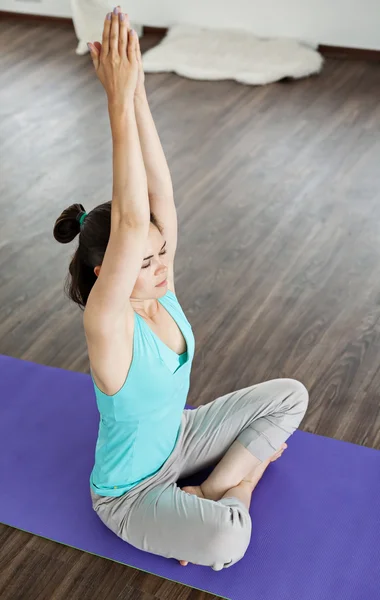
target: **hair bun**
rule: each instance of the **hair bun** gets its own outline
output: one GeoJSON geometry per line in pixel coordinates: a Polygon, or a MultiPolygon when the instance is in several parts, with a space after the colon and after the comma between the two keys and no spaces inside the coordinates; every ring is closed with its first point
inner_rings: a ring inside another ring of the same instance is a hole
{"type": "Polygon", "coordinates": [[[81,227],[79,220],[81,215],[86,212],[82,204],[73,204],[62,212],[55,223],[53,231],[54,238],[59,242],[64,244],[72,241],[80,232],[81,227]]]}

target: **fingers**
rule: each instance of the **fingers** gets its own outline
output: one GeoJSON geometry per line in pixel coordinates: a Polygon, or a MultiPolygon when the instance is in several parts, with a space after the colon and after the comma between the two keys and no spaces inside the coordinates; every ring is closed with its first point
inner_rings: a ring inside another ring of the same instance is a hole
{"type": "Polygon", "coordinates": [[[108,54],[110,50],[109,45],[111,26],[111,12],[106,15],[104,26],[102,40],[102,53],[104,56],[108,55],[108,54]]]}
{"type": "Polygon", "coordinates": [[[142,61],[141,50],[139,40],[137,34],[136,35],[136,45],[135,43],[136,49],[136,56],[139,66],[142,66],[142,61]]]}
{"type": "Polygon", "coordinates": [[[112,13],[108,13],[106,16],[104,25],[101,49],[102,56],[107,56],[109,53],[118,54],[122,56],[128,55],[129,40],[131,36],[129,30],[129,16],[121,12],[120,6],[117,6],[112,13]]]}
{"type": "Polygon", "coordinates": [[[123,13],[119,13],[120,17],[119,26],[119,40],[118,47],[120,56],[122,57],[127,55],[128,37],[129,37],[128,33],[129,23],[128,15],[123,13]]]}
{"type": "Polygon", "coordinates": [[[136,63],[137,61],[136,49],[137,39],[137,35],[136,33],[132,28],[129,32],[128,41],[128,45],[127,52],[128,58],[131,63],[136,63]]]}
{"type": "Polygon", "coordinates": [[[115,7],[113,14],[112,12],[110,35],[109,33],[109,51],[115,55],[119,53],[119,18],[119,7],[115,7]]]}

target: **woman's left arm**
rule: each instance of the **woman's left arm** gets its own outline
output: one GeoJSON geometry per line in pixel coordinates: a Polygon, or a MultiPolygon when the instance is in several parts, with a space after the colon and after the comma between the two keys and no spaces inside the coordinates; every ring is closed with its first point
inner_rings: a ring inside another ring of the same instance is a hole
{"type": "Polygon", "coordinates": [[[167,242],[168,258],[173,260],[177,245],[177,216],[170,172],[149,105],[144,85],[141,81],[135,95],[135,114],[147,178],[150,207],[164,229],[163,236],[167,242]]]}

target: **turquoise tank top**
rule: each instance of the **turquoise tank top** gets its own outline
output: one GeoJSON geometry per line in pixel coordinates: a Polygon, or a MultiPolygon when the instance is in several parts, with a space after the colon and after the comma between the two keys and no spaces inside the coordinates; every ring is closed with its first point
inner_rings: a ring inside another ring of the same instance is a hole
{"type": "Polygon", "coordinates": [[[187,351],[181,355],[176,354],[156,335],[140,315],[135,313],[133,344],[133,357],[127,378],[121,389],[113,396],[107,395],[100,390],[93,379],[97,405],[100,415],[99,429],[95,452],[95,463],[90,476],[90,487],[96,494],[104,496],[120,496],[158,471],[173,451],[178,437],[183,412],[190,385],[190,375],[195,347],[195,341],[192,329],[174,293],[168,291],[159,301],[174,319],[181,330],[187,344],[187,351]]]}

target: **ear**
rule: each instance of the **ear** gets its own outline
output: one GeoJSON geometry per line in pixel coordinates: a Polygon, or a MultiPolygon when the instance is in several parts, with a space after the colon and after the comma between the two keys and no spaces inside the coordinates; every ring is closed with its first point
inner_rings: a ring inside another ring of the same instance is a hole
{"type": "Polygon", "coordinates": [[[99,275],[101,266],[100,268],[100,266],[96,266],[94,269],[94,272],[97,278],[99,275]]]}

